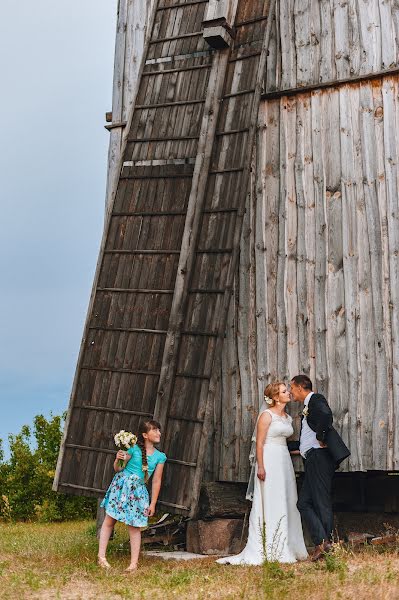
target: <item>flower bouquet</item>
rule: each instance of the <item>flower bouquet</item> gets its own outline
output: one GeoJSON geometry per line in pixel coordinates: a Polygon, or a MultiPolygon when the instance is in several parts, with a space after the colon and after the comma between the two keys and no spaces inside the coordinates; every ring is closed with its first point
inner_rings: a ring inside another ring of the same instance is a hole
{"type": "MultiPolygon", "coordinates": [[[[128,449],[133,446],[137,443],[137,436],[130,432],[124,431],[126,430],[122,430],[114,436],[115,445],[120,449],[128,449]]],[[[122,467],[124,464],[123,460],[119,459],[118,466],[122,467]]]]}

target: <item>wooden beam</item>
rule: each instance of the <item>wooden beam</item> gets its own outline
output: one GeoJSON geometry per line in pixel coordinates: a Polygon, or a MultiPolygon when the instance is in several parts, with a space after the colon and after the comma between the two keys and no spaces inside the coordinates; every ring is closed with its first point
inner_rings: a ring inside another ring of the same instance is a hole
{"type": "Polygon", "coordinates": [[[227,70],[229,50],[222,50],[215,55],[210,74],[207,88],[208,92],[205,102],[201,130],[188,205],[187,213],[181,248],[181,253],[178,267],[167,335],[163,356],[155,410],[155,418],[160,421],[163,426],[166,422],[173,386],[173,374],[176,370],[177,366],[178,353],[183,326],[184,316],[184,309],[188,298],[189,288],[189,274],[191,273],[196,255],[195,251],[206,194],[207,181],[220,106],[220,100],[222,96],[225,76],[227,70]]]}
{"type": "Polygon", "coordinates": [[[268,19],[268,15],[266,15],[264,16],[255,18],[244,21],[242,21],[234,25],[235,30],[236,29],[249,25],[255,24],[263,21],[268,19]]]}
{"type": "Polygon", "coordinates": [[[122,128],[126,127],[126,121],[121,121],[123,122],[117,122],[106,125],[103,127],[109,131],[116,128],[122,128]]]}
{"type": "Polygon", "coordinates": [[[256,91],[253,89],[246,89],[244,90],[238,91],[233,93],[227,94],[223,96],[223,100],[233,98],[244,95],[252,94],[256,91]]]}
{"type": "Polygon", "coordinates": [[[229,59],[229,63],[232,63],[241,61],[260,56],[261,52],[256,52],[252,53],[249,53],[245,55],[241,56],[238,56],[234,58],[229,59]]]}
{"type": "Polygon", "coordinates": [[[142,249],[132,250],[114,249],[109,250],[105,250],[103,254],[109,254],[132,255],[176,255],[180,254],[180,250],[150,250],[142,249]]]}
{"type": "MultiPolygon", "coordinates": [[[[239,257],[242,225],[249,185],[252,156],[256,137],[258,115],[269,44],[276,6],[276,0],[269,0],[268,21],[265,29],[260,56],[257,69],[255,93],[252,99],[250,122],[250,129],[247,142],[248,146],[245,169],[243,175],[242,190],[234,235],[233,251],[226,282],[226,291],[224,296],[222,312],[219,322],[218,330],[219,334],[214,351],[214,356],[218,365],[220,360],[225,333],[227,319],[236,270],[239,257]]],[[[213,429],[213,418],[214,402],[220,370],[216,367],[214,358],[212,373],[207,396],[204,419],[204,424],[201,435],[198,453],[197,467],[194,478],[192,493],[194,499],[199,498],[200,488],[202,483],[203,471],[207,445],[213,429]]],[[[189,516],[194,517],[197,511],[197,506],[193,506],[189,516]]]]}
{"type": "Polygon", "coordinates": [[[198,99],[194,100],[174,101],[167,102],[144,105],[137,105],[135,108],[138,110],[143,110],[152,109],[177,106],[185,106],[198,104],[202,104],[206,101],[203,99],[198,99]]]}
{"type": "Polygon", "coordinates": [[[122,368],[104,367],[96,366],[84,365],[80,368],[83,370],[88,370],[104,372],[110,372],[132,374],[136,375],[153,376],[159,376],[160,372],[158,371],[154,371],[139,369],[128,369],[122,368]]]}
{"type": "Polygon", "coordinates": [[[167,137],[135,138],[129,138],[129,143],[143,143],[160,142],[181,141],[198,140],[200,136],[178,136],[174,137],[167,137]]]}
{"type": "Polygon", "coordinates": [[[207,3],[210,0],[190,0],[186,2],[182,2],[165,6],[159,7],[157,8],[157,12],[181,8],[186,8],[184,7],[190,6],[207,3]]]}
{"type": "MultiPolygon", "coordinates": [[[[105,220],[103,234],[101,242],[91,294],[86,317],[83,336],[80,346],[78,359],[66,419],[57,462],[55,475],[53,483],[53,491],[58,490],[63,462],[65,447],[71,421],[71,417],[75,401],[79,378],[83,361],[87,337],[98,284],[103,260],[102,255],[106,245],[107,235],[110,227],[112,211],[116,195],[117,188],[117,184],[110,183],[110,192],[107,201],[105,220]]],[[[129,109],[127,121],[127,126],[124,130],[118,163],[115,172],[118,177],[123,169],[123,158],[127,143],[127,133],[130,129],[133,118],[136,97],[135,95],[129,109]]],[[[147,37],[144,48],[137,79],[139,82],[145,66],[145,56],[147,55],[149,46],[147,37]]],[[[152,31],[157,12],[155,3],[153,2],[148,21],[148,29],[152,31]]]]}
{"type": "Polygon", "coordinates": [[[179,510],[190,511],[190,507],[189,507],[182,505],[172,503],[163,501],[159,499],[157,503],[168,507],[174,508],[179,510]]]}
{"type": "Polygon", "coordinates": [[[150,289],[136,288],[132,289],[120,288],[103,288],[97,287],[97,291],[101,292],[120,293],[132,293],[155,294],[174,294],[174,289],[164,290],[150,289]]]}
{"type": "Polygon", "coordinates": [[[76,405],[75,408],[80,409],[95,411],[102,412],[107,412],[120,414],[124,414],[136,416],[149,417],[153,418],[153,413],[144,412],[124,409],[120,408],[114,408],[103,406],[95,406],[88,404],[84,404],[80,405],[76,405]]]}
{"type": "Polygon", "coordinates": [[[106,489],[95,488],[67,483],[58,482],[60,487],[76,489],[84,491],[88,491],[93,492],[104,495],[106,491],[106,489]]]}
{"type": "Polygon", "coordinates": [[[185,216],[187,211],[134,211],[132,212],[114,212],[112,216],[115,217],[126,217],[124,216],[131,217],[129,216],[136,217],[141,217],[146,216],[150,217],[173,216],[185,216]]]}
{"type": "Polygon", "coordinates": [[[183,34],[176,36],[167,37],[163,38],[158,38],[150,40],[149,44],[151,45],[159,43],[169,42],[184,39],[202,36],[203,35],[203,31],[197,31],[199,32],[195,32],[183,34]]]}
{"type": "Polygon", "coordinates": [[[337,88],[347,85],[355,85],[359,83],[371,81],[386,77],[399,75],[399,67],[380,71],[376,73],[371,73],[359,76],[337,80],[326,81],[295,88],[286,89],[263,93],[261,99],[266,101],[273,100],[285,97],[289,97],[304,93],[317,92],[324,90],[324,89],[337,88]]]}
{"type": "Polygon", "coordinates": [[[176,464],[189,467],[194,468],[197,466],[197,463],[184,461],[183,460],[168,458],[168,462],[172,464],[176,464]]]}
{"type": "MultiPolygon", "coordinates": [[[[180,68],[154,70],[150,71],[145,71],[142,76],[154,76],[166,74],[177,73],[181,73],[187,71],[191,71],[203,69],[208,69],[211,67],[211,63],[205,63],[207,64],[189,66],[180,68]]],[[[164,64],[162,63],[149,63],[152,64],[164,64]]]]}

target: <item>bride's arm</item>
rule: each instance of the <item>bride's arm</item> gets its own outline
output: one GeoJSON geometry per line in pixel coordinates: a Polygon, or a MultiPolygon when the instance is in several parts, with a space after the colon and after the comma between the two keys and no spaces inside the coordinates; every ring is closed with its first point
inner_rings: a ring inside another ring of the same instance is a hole
{"type": "Polygon", "coordinates": [[[264,412],[259,418],[257,426],[256,437],[256,449],[257,471],[257,476],[260,480],[264,481],[266,477],[266,473],[264,468],[263,455],[263,449],[267,434],[271,421],[271,416],[268,412],[264,412]]]}

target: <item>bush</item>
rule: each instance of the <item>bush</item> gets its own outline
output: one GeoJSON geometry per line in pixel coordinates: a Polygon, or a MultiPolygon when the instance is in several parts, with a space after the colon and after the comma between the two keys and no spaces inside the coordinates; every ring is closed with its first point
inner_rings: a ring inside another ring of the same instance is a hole
{"type": "Polygon", "coordinates": [[[34,418],[33,427],[23,426],[19,434],[9,436],[10,454],[10,459],[5,461],[0,439],[0,516],[5,520],[24,520],[57,521],[92,518],[96,512],[96,500],[92,498],[87,498],[56,493],[52,490],[52,486],[62,434],[63,417],[50,415],[48,420],[43,415],[39,415],[34,418]]]}

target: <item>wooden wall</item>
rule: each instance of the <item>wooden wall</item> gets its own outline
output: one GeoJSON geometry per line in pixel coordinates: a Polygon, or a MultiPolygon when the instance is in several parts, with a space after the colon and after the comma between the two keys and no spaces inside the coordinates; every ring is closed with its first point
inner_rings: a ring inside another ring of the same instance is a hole
{"type": "MultiPolygon", "coordinates": [[[[398,248],[399,244],[397,178],[398,82],[396,75],[265,101],[259,115],[259,134],[251,194],[245,219],[240,258],[221,365],[221,382],[215,410],[217,459],[215,471],[223,481],[247,480],[249,441],[265,384],[273,378],[287,378],[300,371],[307,371],[330,400],[339,430],[351,446],[352,456],[345,470],[386,469],[398,468],[399,446],[398,426],[399,380],[398,248]]],[[[269,50],[265,90],[270,92],[362,77],[398,67],[399,2],[392,0],[288,0],[278,3],[278,16],[269,50]]],[[[113,122],[124,121],[133,96],[132,83],[143,41],[146,3],[142,0],[120,0],[116,49],[113,122]]],[[[111,130],[110,173],[116,161],[122,137],[122,128],[111,130]]],[[[297,408],[291,410],[298,424],[297,408]]]]}
{"type": "Polygon", "coordinates": [[[276,378],[288,379],[299,372],[309,373],[319,391],[326,393],[334,412],[335,422],[352,451],[347,470],[391,469],[399,467],[398,439],[399,411],[399,303],[399,209],[398,205],[399,113],[399,78],[394,76],[264,102],[259,117],[260,130],[257,151],[257,170],[241,244],[241,261],[223,355],[221,400],[223,405],[222,418],[220,477],[225,480],[246,480],[248,471],[249,438],[265,384],[276,378]]]}
{"type": "Polygon", "coordinates": [[[395,0],[286,0],[277,2],[278,16],[269,50],[266,91],[296,88],[313,83],[340,80],[377,72],[397,66],[399,55],[399,3],[395,0]]]}
{"type": "MultiPolygon", "coordinates": [[[[277,3],[278,13],[269,50],[265,86],[266,93],[287,91],[287,95],[264,101],[259,116],[259,134],[252,189],[241,244],[241,257],[222,357],[219,396],[222,407],[217,419],[217,441],[220,445],[219,478],[226,481],[247,480],[250,438],[265,385],[275,378],[287,379],[298,372],[307,372],[330,401],[338,427],[353,452],[344,470],[399,469],[399,347],[398,276],[399,272],[398,183],[398,76],[387,76],[372,80],[366,78],[399,66],[399,3],[393,0],[288,0],[277,3]],[[323,86],[330,82],[338,85],[297,95],[292,91],[305,86],[323,86]],[[342,81],[363,78],[362,82],[344,85],[342,81]]],[[[290,407],[299,428],[298,407],[290,407]]]]}

